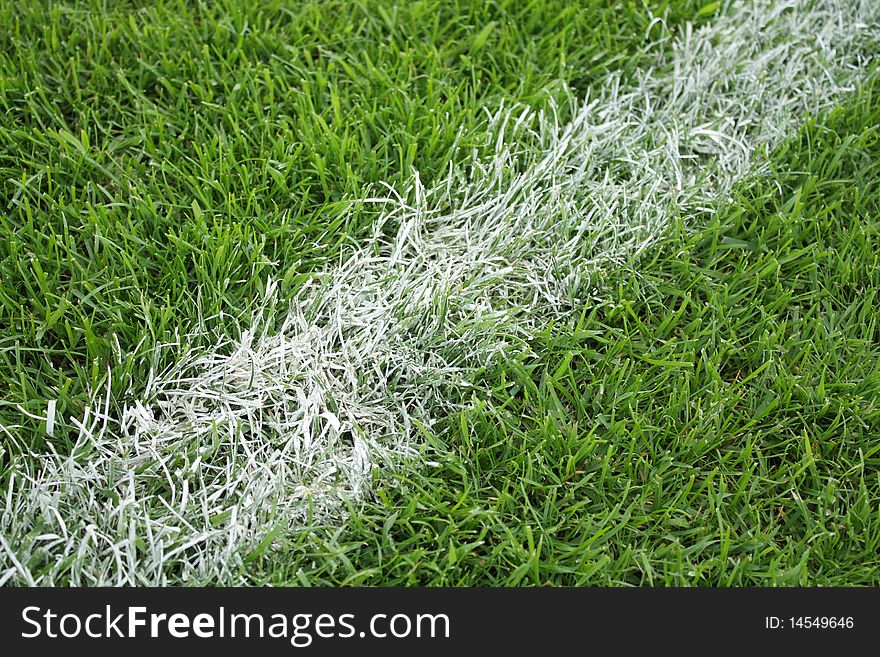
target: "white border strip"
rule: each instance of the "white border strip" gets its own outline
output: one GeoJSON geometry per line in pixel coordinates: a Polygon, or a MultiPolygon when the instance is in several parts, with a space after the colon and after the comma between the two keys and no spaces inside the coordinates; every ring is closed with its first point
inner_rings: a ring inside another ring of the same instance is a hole
{"type": "Polygon", "coordinates": [[[660,237],[672,216],[711,210],[739,179],[755,171],[755,153],[773,147],[811,114],[818,115],[855,88],[866,69],[880,4],[871,0],[755,0],[730,9],[701,30],[688,27],[665,54],[625,85],[616,74],[571,112],[572,119],[561,126],[555,113],[518,108],[497,111],[488,121],[496,140],[495,158],[451,168],[448,178],[432,189],[424,189],[417,174],[405,195],[392,192],[369,240],[299,291],[274,331],[276,288],[251,328],[214,350],[185,352],[169,370],[151,375],[141,398],[115,420],[109,417],[109,398],[79,422],[79,441],[70,456],[44,455],[22,461],[9,489],[1,525],[0,579],[21,583],[164,584],[170,577],[218,583],[244,582],[243,560],[273,532],[305,527],[310,517],[339,518],[345,500],[357,500],[370,490],[373,469],[392,466],[416,452],[418,422],[428,426],[455,406],[448,393],[501,352],[517,348],[551,319],[568,320],[573,309],[586,302],[600,268],[629,261],[660,237]]]}

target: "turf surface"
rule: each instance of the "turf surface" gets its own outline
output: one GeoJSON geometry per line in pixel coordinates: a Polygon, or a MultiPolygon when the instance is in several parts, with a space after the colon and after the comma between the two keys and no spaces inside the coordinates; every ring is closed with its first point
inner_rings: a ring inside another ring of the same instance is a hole
{"type": "MultiPolygon", "coordinates": [[[[5,425],[24,425],[28,444],[41,445],[40,425],[16,409],[44,414],[46,399],[57,399],[60,416],[80,415],[91,391],[101,386],[117,340],[125,355],[140,347],[142,353],[205,315],[248,316],[270,272],[288,293],[319,263],[330,260],[370,222],[370,208],[351,213],[349,198],[359,198],[376,183],[403,184],[416,166],[426,184],[445,171],[459,132],[475,142],[457,143],[461,150],[487,147],[478,137],[485,110],[504,101],[543,104],[561,81],[584,90],[605,72],[637,65],[652,18],[645,10],[608,1],[475,3],[417,2],[395,8],[387,2],[229,2],[214,3],[156,2],[145,8],[138,3],[6,3],[0,9],[3,36],[0,57],[0,184],[4,211],[0,221],[0,379],[10,387],[0,401],[0,418],[5,425]]],[[[694,1],[674,2],[668,21],[699,18],[694,1]]],[[[124,392],[141,373],[117,367],[113,393],[124,392]]],[[[657,3],[653,11],[662,16],[668,3],[657,3]]]]}
{"type": "MultiPolygon", "coordinates": [[[[614,271],[596,304],[570,326],[548,326],[532,347],[539,359],[506,362],[483,376],[490,394],[471,399],[472,408],[425,436],[433,465],[379,482],[376,499],[353,511],[347,524],[306,533],[281,532],[245,565],[248,581],[301,584],[878,584],[874,555],[880,546],[880,335],[877,320],[880,115],[875,81],[838,111],[815,120],[771,155],[774,176],[750,181],[699,228],[680,226],[633,271],[614,271]]],[[[399,184],[415,166],[426,180],[442,173],[458,133],[474,134],[483,110],[505,99],[540,104],[560,81],[584,91],[608,70],[636,66],[652,18],[637,5],[592,1],[570,9],[567,3],[415,3],[394,10],[389,3],[281,5],[154,3],[150,9],[97,3],[5,6],[0,12],[4,35],[0,59],[0,191],[0,398],[4,473],[22,448],[66,450],[71,427],[61,422],[50,439],[38,417],[57,398],[59,417],[78,415],[119,351],[127,356],[113,369],[115,393],[146,375],[131,355],[198,323],[197,308],[245,317],[270,272],[290,291],[317,264],[332,258],[370,223],[370,208],[346,214],[347,202],[380,181],[399,184]]],[[[667,24],[705,20],[715,6],[686,2],[671,7],[667,24]]]]}
{"type": "Polygon", "coordinates": [[[274,556],[261,562],[266,581],[318,584],[357,583],[455,585],[876,585],[880,580],[876,557],[880,544],[880,329],[877,292],[880,287],[880,97],[876,80],[848,105],[809,125],[772,155],[775,179],[751,181],[701,230],[680,229],[635,273],[619,272],[603,304],[585,311],[576,325],[550,327],[535,346],[540,360],[508,363],[488,375],[493,395],[474,401],[474,409],[450,420],[451,430],[439,447],[439,467],[399,477],[397,489],[379,489],[380,502],[361,510],[332,537],[290,537],[283,561],[274,556]]]}

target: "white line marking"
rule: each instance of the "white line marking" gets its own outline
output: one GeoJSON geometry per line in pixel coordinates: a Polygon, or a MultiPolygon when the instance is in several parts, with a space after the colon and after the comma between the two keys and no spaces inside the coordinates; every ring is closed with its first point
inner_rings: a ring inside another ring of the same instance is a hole
{"type": "Polygon", "coordinates": [[[273,528],[283,533],[305,527],[310,514],[329,520],[342,514],[344,500],[357,500],[370,490],[373,469],[395,466],[415,451],[419,430],[456,407],[456,387],[467,393],[475,372],[504,352],[526,349],[524,341],[552,320],[567,320],[573,308],[589,302],[593,282],[603,267],[628,261],[657,240],[675,212],[691,217],[723,200],[733,184],[756,171],[755,153],[773,147],[811,114],[820,114],[857,86],[867,68],[880,2],[835,0],[755,0],[730,9],[703,29],[686,28],[669,49],[628,83],[613,74],[561,124],[555,111],[536,113],[526,108],[499,109],[488,121],[496,140],[495,157],[450,167],[450,177],[428,191],[416,176],[406,194],[391,190],[373,234],[340,264],[315,276],[279,314],[274,283],[254,324],[210,351],[181,349],[174,365],[164,372],[152,372],[141,399],[126,406],[121,418],[111,419],[109,396],[93,417],[77,423],[79,439],[69,458],[52,454],[20,460],[19,488],[0,524],[11,566],[0,563],[3,578],[29,583],[31,563],[39,567],[38,582],[162,584],[170,577],[227,584],[243,581],[243,560],[273,528]],[[35,536],[66,536],[48,549],[35,536]]]}

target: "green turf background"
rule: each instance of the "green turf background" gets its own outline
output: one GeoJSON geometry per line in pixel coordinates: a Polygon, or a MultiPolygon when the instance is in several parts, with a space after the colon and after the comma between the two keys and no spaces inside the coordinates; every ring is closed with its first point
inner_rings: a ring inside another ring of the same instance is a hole
{"type": "MultiPolygon", "coordinates": [[[[880,193],[880,92],[876,77],[843,108],[812,121],[771,156],[773,175],[749,181],[699,227],[680,225],[632,271],[615,271],[604,283],[602,301],[565,326],[549,326],[531,345],[538,359],[506,362],[483,374],[486,393],[424,440],[438,464],[379,481],[378,498],[355,510],[347,524],[306,533],[281,532],[271,552],[254,553],[244,572],[249,581],[302,584],[712,584],[716,585],[879,584],[876,555],[880,547],[880,331],[878,324],[880,193]]],[[[0,12],[0,423],[35,450],[45,449],[44,427],[17,409],[41,415],[52,398],[63,416],[80,415],[90,389],[101,387],[117,340],[126,355],[198,325],[201,313],[247,317],[269,274],[291,291],[307,271],[332,258],[370,223],[371,211],[346,204],[380,181],[404,186],[415,166],[426,183],[446,170],[459,129],[466,149],[481,148],[482,109],[506,100],[542,104],[565,83],[581,94],[608,72],[638,65],[651,17],[639,2],[578,2],[254,3],[3,3],[0,12]]],[[[671,26],[710,17],[714,3],[652,4],[671,26]]],[[[146,375],[141,361],[129,356],[114,366],[114,400],[146,375]]],[[[0,435],[3,478],[19,449],[0,435]]],[[[56,450],[68,448],[71,426],[63,422],[52,439],[56,450]]],[[[220,318],[212,326],[221,333],[233,324],[220,318]]]]}

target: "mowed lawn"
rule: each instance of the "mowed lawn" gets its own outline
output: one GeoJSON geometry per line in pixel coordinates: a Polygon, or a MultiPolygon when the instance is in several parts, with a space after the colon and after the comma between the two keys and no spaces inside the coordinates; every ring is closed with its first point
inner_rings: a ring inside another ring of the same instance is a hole
{"type": "MultiPolygon", "coordinates": [[[[529,358],[503,358],[462,395],[467,409],[422,432],[423,455],[408,466],[375,473],[375,495],[353,505],[345,522],[308,528],[272,528],[272,540],[249,554],[241,578],[253,584],[494,585],[880,585],[880,162],[880,88],[875,70],[865,70],[865,84],[829,114],[804,118],[802,128],[767,156],[772,174],[749,178],[699,222],[676,220],[662,241],[630,265],[611,268],[597,282],[597,301],[534,336],[529,358]]],[[[481,138],[486,114],[504,102],[544,106],[567,89],[583,96],[611,71],[636,71],[655,32],[710,21],[719,4],[696,1],[642,2],[247,2],[5,3],[0,8],[0,487],[4,495],[14,463],[38,453],[69,451],[91,394],[109,385],[114,406],[146,380],[154,347],[201,326],[205,336],[224,335],[249,319],[271,276],[290,295],[319,267],[335,260],[368,230],[377,208],[355,200],[407,183],[416,169],[427,186],[443,175],[458,152],[492,154],[493,143],[481,138]],[[43,421],[50,400],[58,404],[52,436],[43,421]]]]}

